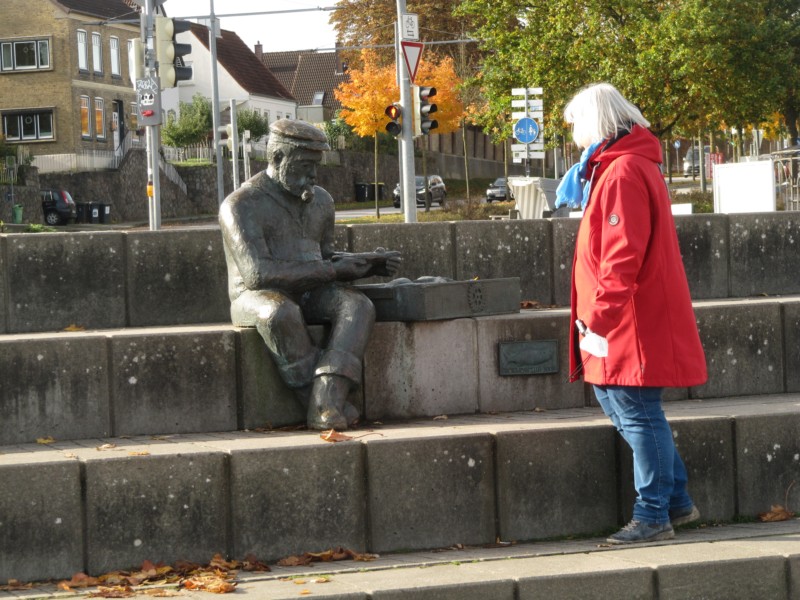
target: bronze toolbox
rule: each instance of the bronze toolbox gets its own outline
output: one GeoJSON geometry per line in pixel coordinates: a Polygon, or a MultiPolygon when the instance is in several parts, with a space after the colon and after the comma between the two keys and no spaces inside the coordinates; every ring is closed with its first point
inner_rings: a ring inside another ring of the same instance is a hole
{"type": "Polygon", "coordinates": [[[520,279],[516,277],[495,279],[456,281],[391,283],[367,284],[353,286],[370,298],[375,306],[377,321],[421,321],[450,319],[516,313],[520,311],[520,279]]]}

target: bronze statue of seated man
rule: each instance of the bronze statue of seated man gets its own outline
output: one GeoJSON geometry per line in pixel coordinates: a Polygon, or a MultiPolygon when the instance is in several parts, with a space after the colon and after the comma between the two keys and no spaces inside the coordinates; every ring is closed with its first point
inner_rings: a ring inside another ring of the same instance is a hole
{"type": "Polygon", "coordinates": [[[302,121],[283,119],[271,124],[267,150],[268,168],[252,177],[223,201],[219,215],[227,266],[232,320],[235,325],[255,326],[265,342],[283,379],[307,409],[307,426],[313,429],[345,429],[358,423],[359,411],[346,400],[351,388],[361,383],[362,359],[375,316],[373,303],[363,294],[349,285],[351,281],[375,275],[390,276],[396,274],[401,261],[399,253],[379,249],[371,253],[344,253],[334,251],[334,202],[329,193],[315,185],[317,167],[324,151],[329,149],[324,132],[302,121]],[[307,330],[307,323],[330,323],[330,334],[326,348],[317,348],[307,330]]]}

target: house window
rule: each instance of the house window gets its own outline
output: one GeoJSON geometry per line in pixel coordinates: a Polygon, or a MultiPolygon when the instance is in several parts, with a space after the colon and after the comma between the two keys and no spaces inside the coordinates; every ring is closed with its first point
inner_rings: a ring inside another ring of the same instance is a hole
{"type": "Polygon", "coordinates": [[[136,102],[132,102],[130,105],[131,108],[130,113],[130,128],[133,132],[138,130],[138,107],[136,102]]]}
{"type": "Polygon", "coordinates": [[[120,56],[119,39],[116,37],[110,37],[110,49],[111,71],[112,76],[121,76],[120,61],[120,56]]]}
{"type": "Polygon", "coordinates": [[[29,40],[0,43],[0,62],[2,66],[2,71],[22,71],[44,69],[49,69],[50,65],[50,43],[48,39],[41,40],[29,40]]]}
{"type": "Polygon", "coordinates": [[[54,135],[53,128],[53,112],[51,108],[47,110],[29,111],[3,114],[3,134],[8,142],[53,139],[54,135]]]}
{"type": "Polygon", "coordinates": [[[317,106],[321,106],[323,103],[325,92],[323,91],[316,91],[313,97],[312,104],[312,105],[317,106]]]}
{"type": "Polygon", "coordinates": [[[95,127],[96,137],[99,139],[105,139],[106,135],[104,102],[103,98],[94,98],[95,110],[95,127]]]}
{"type": "Polygon", "coordinates": [[[96,33],[92,33],[92,45],[93,67],[94,72],[101,75],[103,71],[102,60],[102,42],[100,33],[94,32],[96,33]]]}
{"type": "Polygon", "coordinates": [[[89,107],[90,105],[90,100],[88,96],[80,96],[80,103],[81,133],[83,138],[90,138],[91,136],[89,107]]]}
{"type": "Polygon", "coordinates": [[[79,70],[84,72],[88,71],[88,58],[87,35],[86,31],[78,30],[77,32],[78,54],[78,64],[79,70]]]}

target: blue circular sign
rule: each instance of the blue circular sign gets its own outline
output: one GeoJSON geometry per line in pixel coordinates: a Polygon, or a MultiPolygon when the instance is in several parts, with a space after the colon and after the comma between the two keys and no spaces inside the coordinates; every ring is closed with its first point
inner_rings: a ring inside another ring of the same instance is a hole
{"type": "Polygon", "coordinates": [[[520,119],[515,123],[513,133],[514,136],[519,142],[527,144],[532,143],[536,140],[539,134],[539,125],[533,118],[525,117],[520,119]]]}

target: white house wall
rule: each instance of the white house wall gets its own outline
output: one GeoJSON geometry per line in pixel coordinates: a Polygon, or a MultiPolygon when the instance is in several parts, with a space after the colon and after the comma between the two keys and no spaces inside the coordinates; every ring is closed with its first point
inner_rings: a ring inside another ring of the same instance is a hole
{"type": "MultiPolygon", "coordinates": [[[[235,98],[239,110],[246,108],[256,109],[262,114],[267,114],[271,123],[278,118],[296,118],[296,102],[261,96],[251,96],[230,74],[222,65],[218,65],[217,71],[220,107],[222,112],[229,107],[230,100],[235,98]]],[[[191,31],[178,33],[178,42],[191,44],[192,52],[185,57],[187,64],[193,68],[193,77],[191,81],[180,82],[178,86],[178,101],[191,103],[193,96],[198,92],[210,99],[212,94],[211,75],[211,54],[191,31]]],[[[172,107],[162,107],[165,111],[172,107]]],[[[175,105],[174,110],[178,111],[175,105]]]]}

